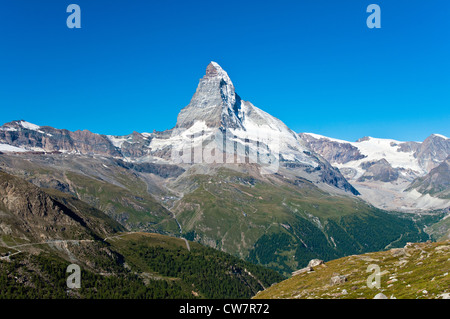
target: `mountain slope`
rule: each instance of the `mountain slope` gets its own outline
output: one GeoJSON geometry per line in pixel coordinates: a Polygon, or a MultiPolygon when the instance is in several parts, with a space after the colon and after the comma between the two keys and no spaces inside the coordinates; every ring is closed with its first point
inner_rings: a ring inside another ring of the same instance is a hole
{"type": "Polygon", "coordinates": [[[190,175],[189,182],[181,180],[179,187],[183,185],[195,185],[195,190],[191,191],[175,204],[174,209],[177,219],[180,223],[185,237],[239,256],[253,262],[267,266],[285,274],[305,265],[311,258],[333,259],[345,255],[383,249],[390,245],[398,246],[410,241],[426,240],[429,236],[415,226],[414,222],[369,206],[365,202],[343,196],[330,195],[319,189],[312,183],[303,179],[287,180],[281,176],[264,177],[222,168],[215,173],[190,175]]]}
{"type": "Polygon", "coordinates": [[[450,199],[450,156],[448,156],[440,165],[434,168],[426,175],[418,178],[412,182],[408,189],[409,190],[415,189],[419,192],[423,194],[429,194],[433,196],[445,199],[450,199]]]}
{"type": "Polygon", "coordinates": [[[245,262],[233,256],[182,239],[169,237],[157,234],[120,232],[125,229],[105,214],[71,196],[55,190],[43,190],[22,179],[0,171],[0,282],[3,288],[0,294],[0,298],[249,298],[259,291],[282,279],[280,275],[271,270],[245,262]],[[81,290],[71,290],[66,287],[67,266],[74,263],[82,268],[81,290]]]}
{"type": "Polygon", "coordinates": [[[54,191],[50,193],[45,192],[28,182],[4,172],[0,171],[0,208],[2,212],[2,225],[8,222],[7,232],[9,236],[21,237],[24,241],[31,241],[51,239],[74,239],[78,240],[89,239],[98,239],[125,229],[125,228],[101,212],[88,206],[84,203],[73,197],[54,191]]]}
{"type": "Polygon", "coordinates": [[[126,229],[100,211],[69,195],[53,190],[47,192],[19,178],[0,171],[0,241],[2,260],[7,262],[13,257],[28,260],[31,255],[47,254],[59,260],[65,260],[82,265],[88,270],[102,272],[107,272],[115,268],[121,259],[121,255],[111,250],[108,244],[102,240],[106,237],[111,236],[126,229]]]}
{"type": "Polygon", "coordinates": [[[255,295],[260,290],[284,279],[281,275],[271,270],[246,262],[235,257],[197,243],[189,242],[182,239],[169,237],[157,234],[139,233],[116,238],[109,241],[118,251],[122,252],[130,267],[142,271],[143,278],[168,278],[172,280],[176,278],[190,288],[193,295],[203,298],[248,298],[255,295]]]}
{"type": "Polygon", "coordinates": [[[141,233],[123,233],[105,239],[111,252],[121,257],[121,259],[108,261],[100,257],[101,250],[91,247],[93,255],[90,260],[91,264],[101,265],[101,268],[91,268],[77,262],[81,269],[81,289],[69,290],[66,285],[67,274],[65,269],[73,262],[61,257],[53,252],[43,249],[39,252],[25,252],[8,256],[5,247],[0,244],[0,282],[3,288],[0,292],[0,299],[23,298],[29,299],[56,298],[134,299],[168,299],[177,298],[188,299],[211,298],[250,298],[263,289],[285,278],[275,272],[238,259],[232,256],[195,243],[189,243],[189,250],[184,240],[157,234],[141,233]]]}
{"type": "Polygon", "coordinates": [[[72,195],[104,212],[130,230],[135,230],[175,234],[179,233],[178,226],[171,213],[156,198],[162,196],[167,197],[168,193],[160,184],[161,180],[175,176],[184,171],[179,168],[166,165],[139,164],[125,163],[120,160],[101,157],[64,154],[2,154],[0,158],[0,165],[5,171],[25,179],[40,187],[47,188],[52,188],[72,195]]]}

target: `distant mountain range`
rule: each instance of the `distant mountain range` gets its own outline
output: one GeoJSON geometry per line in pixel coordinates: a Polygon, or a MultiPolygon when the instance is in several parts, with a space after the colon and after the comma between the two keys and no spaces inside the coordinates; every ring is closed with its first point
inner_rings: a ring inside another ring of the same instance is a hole
{"type": "Polygon", "coordinates": [[[372,204],[380,208],[398,210],[422,210],[444,208],[450,205],[448,192],[450,183],[448,165],[450,153],[450,138],[437,134],[432,134],[422,142],[401,142],[394,140],[365,137],[355,142],[349,142],[309,133],[299,134],[308,144],[310,148],[321,155],[340,171],[353,186],[361,193],[363,198],[372,204]]]}
{"type": "MultiPolygon", "coordinates": [[[[71,196],[103,213],[129,231],[143,231],[183,237],[229,253],[257,264],[265,265],[285,275],[303,266],[312,258],[332,259],[338,257],[404,245],[408,241],[423,241],[435,235],[425,232],[425,226],[431,226],[443,219],[450,202],[448,196],[448,157],[450,153],[450,139],[434,134],[422,142],[402,142],[367,137],[353,143],[307,133],[297,134],[280,121],[239,96],[227,73],[216,62],[210,62],[189,104],[180,111],[175,127],[164,132],[134,133],[124,136],[101,135],[86,131],[71,131],[32,124],[23,120],[9,122],[0,127],[0,170],[32,183],[41,189],[53,189],[71,196]],[[397,211],[416,212],[421,214],[404,214],[397,211]]],[[[436,234],[448,236],[441,228],[436,234]]]]}

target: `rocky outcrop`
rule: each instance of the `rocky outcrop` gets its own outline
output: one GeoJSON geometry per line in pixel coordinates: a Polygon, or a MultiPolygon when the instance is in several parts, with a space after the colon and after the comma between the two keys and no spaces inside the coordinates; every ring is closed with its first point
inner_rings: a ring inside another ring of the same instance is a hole
{"type": "Polygon", "coordinates": [[[432,169],[428,174],[423,177],[420,177],[413,181],[407,190],[415,189],[419,192],[423,194],[428,194],[439,197],[444,198],[450,198],[450,156],[448,156],[440,165],[432,169]]]}
{"type": "Polygon", "coordinates": [[[313,259],[308,263],[308,267],[309,267],[313,268],[324,264],[324,261],[319,259],[313,259]]]}
{"type": "Polygon", "coordinates": [[[344,275],[336,275],[332,277],[331,276],[330,283],[332,285],[337,285],[345,283],[347,281],[347,277],[344,275]]]}
{"type": "Polygon", "coordinates": [[[404,142],[398,144],[398,152],[406,152],[404,153],[416,152],[420,149],[421,143],[417,142],[404,142]]]}
{"type": "Polygon", "coordinates": [[[450,139],[440,135],[434,134],[423,141],[420,146],[414,154],[414,155],[418,160],[420,164],[426,171],[430,171],[432,169],[436,167],[446,159],[450,154],[450,139]]]}
{"type": "MultiPolygon", "coordinates": [[[[132,134],[122,137],[118,137],[125,140],[118,147],[122,155],[126,158],[140,158],[144,156],[148,155],[152,152],[149,147],[152,139],[152,135],[144,135],[137,132],[133,132],[132,134]]],[[[111,141],[114,138],[109,137],[111,141]]]]}
{"type": "Polygon", "coordinates": [[[301,133],[301,138],[307,142],[309,147],[315,152],[319,154],[331,163],[336,163],[343,164],[348,162],[365,158],[366,156],[361,154],[358,148],[354,146],[349,143],[342,143],[335,141],[323,138],[316,138],[309,134],[301,133]]]}
{"type": "Polygon", "coordinates": [[[367,180],[371,180],[385,182],[391,182],[397,180],[399,176],[399,169],[394,169],[386,159],[380,159],[382,160],[371,162],[365,162],[360,165],[366,171],[357,181],[363,182],[367,180]]]}
{"type": "Polygon", "coordinates": [[[327,184],[332,185],[340,189],[350,192],[355,195],[361,195],[356,188],[351,185],[338,169],[327,162],[321,162],[318,167],[320,168],[321,174],[320,172],[321,181],[327,184]]]}
{"type": "Polygon", "coordinates": [[[294,276],[307,272],[314,271],[314,268],[320,266],[320,265],[324,265],[324,261],[319,259],[311,259],[307,266],[292,273],[292,276],[294,276]]]}

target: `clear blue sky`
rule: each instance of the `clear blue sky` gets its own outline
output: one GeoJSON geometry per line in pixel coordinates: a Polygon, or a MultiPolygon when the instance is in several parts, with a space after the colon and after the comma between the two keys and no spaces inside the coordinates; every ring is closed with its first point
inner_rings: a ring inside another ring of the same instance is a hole
{"type": "Polygon", "coordinates": [[[188,104],[209,61],[216,61],[228,72],[240,96],[280,119],[296,132],[312,132],[353,141],[365,135],[403,140],[422,140],[432,133],[450,135],[450,1],[446,0],[358,0],[226,1],[72,0],[0,0],[0,124],[17,119],[71,130],[88,129],[96,133],[122,135],[133,131],[148,132],[174,127],[179,110],[188,104]],[[371,2],[381,6],[381,29],[369,29],[366,25],[366,8],[371,2]],[[68,29],[66,8],[71,2],[81,6],[81,29],[68,29]]]}

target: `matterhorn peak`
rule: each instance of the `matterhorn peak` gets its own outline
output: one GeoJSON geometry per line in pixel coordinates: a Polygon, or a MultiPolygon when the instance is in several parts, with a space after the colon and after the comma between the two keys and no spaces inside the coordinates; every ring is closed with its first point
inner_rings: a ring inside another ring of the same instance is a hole
{"type": "Polygon", "coordinates": [[[214,77],[219,77],[226,81],[231,83],[231,81],[226,71],[223,70],[221,66],[217,63],[213,61],[211,61],[208,65],[206,69],[205,77],[209,77],[207,78],[214,77]]]}
{"type": "MultiPolygon", "coordinates": [[[[309,150],[296,133],[291,130],[281,121],[256,107],[252,103],[242,100],[237,93],[226,71],[216,62],[209,62],[205,74],[199,81],[198,87],[189,104],[179,112],[175,128],[171,132],[171,140],[164,142],[171,144],[176,153],[179,147],[187,145],[203,145],[205,141],[211,138],[215,141],[221,151],[228,154],[230,150],[222,150],[221,146],[235,143],[240,145],[240,155],[246,156],[249,149],[258,150],[255,154],[263,154],[259,147],[263,147],[271,154],[281,154],[283,160],[298,162],[308,166],[318,167],[318,160],[311,156],[309,150]]],[[[158,147],[157,140],[152,145],[158,147]]]]}
{"type": "Polygon", "coordinates": [[[187,129],[191,127],[197,122],[203,122],[208,127],[213,128],[217,128],[225,126],[230,126],[234,128],[242,127],[237,115],[240,109],[240,98],[235,92],[235,88],[228,75],[217,62],[210,62],[206,69],[205,75],[200,80],[197,89],[188,106],[182,109],[178,116],[176,128],[181,129],[187,129]]]}

